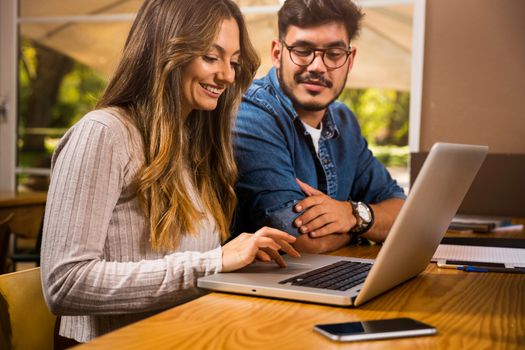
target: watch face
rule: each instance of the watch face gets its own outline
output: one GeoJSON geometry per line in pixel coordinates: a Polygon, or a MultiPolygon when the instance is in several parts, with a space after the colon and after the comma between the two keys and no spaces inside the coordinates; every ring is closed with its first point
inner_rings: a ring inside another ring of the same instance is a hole
{"type": "Polygon", "coordinates": [[[357,205],[357,209],[360,217],[367,223],[371,221],[371,214],[367,206],[361,202],[360,201],[357,205]]]}

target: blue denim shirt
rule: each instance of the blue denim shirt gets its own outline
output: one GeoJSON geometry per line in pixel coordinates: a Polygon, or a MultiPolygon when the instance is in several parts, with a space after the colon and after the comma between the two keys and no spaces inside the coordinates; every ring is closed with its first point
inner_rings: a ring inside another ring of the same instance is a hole
{"type": "Polygon", "coordinates": [[[234,233],[253,232],[264,225],[278,228],[296,236],[301,232],[291,223],[300,214],[293,211],[293,206],[305,197],[295,180],[297,178],[320,190],[335,199],[343,201],[350,200],[377,203],[390,198],[405,198],[404,192],[391,177],[383,165],[374,157],[361,133],[356,117],[344,104],[337,102],[330,104],[322,121],[323,128],[319,142],[319,155],[315,152],[312,140],[294,109],[291,101],[280,88],[275,68],[271,69],[267,76],[255,81],[245,94],[238,113],[234,136],[235,155],[239,170],[239,179],[236,188],[239,201],[233,228],[234,233]]]}

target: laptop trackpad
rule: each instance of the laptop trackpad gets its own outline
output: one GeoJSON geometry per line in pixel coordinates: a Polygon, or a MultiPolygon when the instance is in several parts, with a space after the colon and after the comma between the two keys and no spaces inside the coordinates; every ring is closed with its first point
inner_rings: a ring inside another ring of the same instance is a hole
{"type": "Polygon", "coordinates": [[[240,270],[236,271],[236,273],[267,273],[288,275],[291,274],[299,274],[307,271],[315,267],[315,266],[311,264],[299,263],[294,263],[288,262],[286,267],[283,268],[278,266],[275,262],[268,263],[260,262],[256,262],[247,266],[240,270]]]}

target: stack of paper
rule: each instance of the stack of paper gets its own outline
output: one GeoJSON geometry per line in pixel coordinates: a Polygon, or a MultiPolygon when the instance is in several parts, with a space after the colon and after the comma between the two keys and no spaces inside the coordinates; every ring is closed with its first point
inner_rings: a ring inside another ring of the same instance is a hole
{"type": "Polygon", "coordinates": [[[494,218],[474,216],[456,216],[454,218],[449,226],[449,231],[462,232],[467,232],[486,233],[493,232],[499,228],[506,227],[510,227],[512,223],[510,219],[502,218],[494,218]]]}

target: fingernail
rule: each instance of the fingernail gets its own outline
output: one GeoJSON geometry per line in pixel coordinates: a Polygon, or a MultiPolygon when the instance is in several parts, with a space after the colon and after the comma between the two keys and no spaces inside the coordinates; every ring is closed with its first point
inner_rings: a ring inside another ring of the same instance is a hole
{"type": "Polygon", "coordinates": [[[297,211],[302,211],[302,206],[298,205],[295,207],[296,212],[297,211]]]}
{"type": "Polygon", "coordinates": [[[305,226],[303,226],[299,229],[304,233],[306,233],[308,230],[309,229],[305,226]]]}
{"type": "Polygon", "coordinates": [[[301,220],[297,220],[296,222],[296,226],[299,227],[302,225],[302,221],[301,220]]]}
{"type": "Polygon", "coordinates": [[[318,236],[317,235],[316,231],[312,231],[311,233],[310,231],[310,236],[314,237],[318,236]]]}

